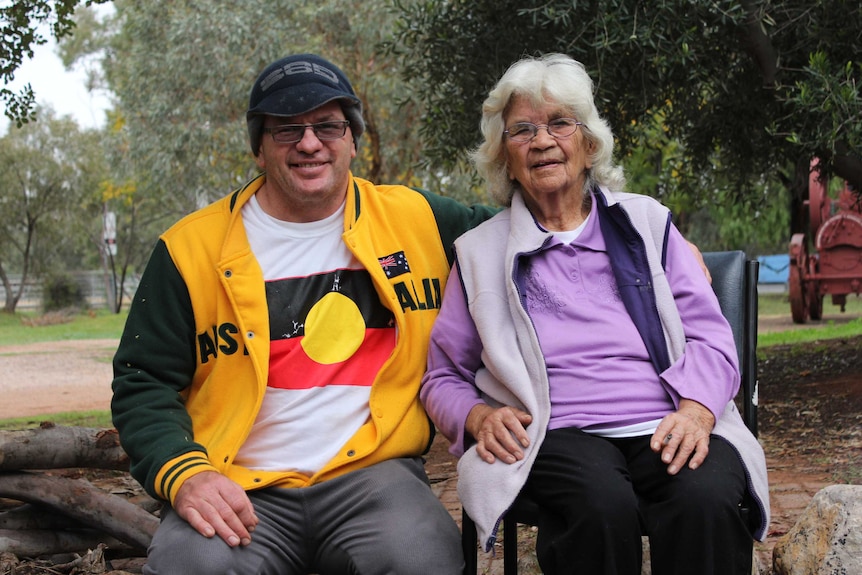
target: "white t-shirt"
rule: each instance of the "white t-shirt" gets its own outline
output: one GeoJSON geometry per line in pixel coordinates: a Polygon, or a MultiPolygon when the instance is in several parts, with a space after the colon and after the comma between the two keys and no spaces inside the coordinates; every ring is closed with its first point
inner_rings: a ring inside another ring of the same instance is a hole
{"type": "Polygon", "coordinates": [[[239,452],[235,463],[249,468],[271,471],[295,471],[311,474],[322,468],[368,419],[371,384],[379,368],[391,353],[395,343],[394,321],[391,312],[382,306],[366,271],[347,248],[342,239],[344,208],[324,220],[308,223],[283,222],[265,214],[254,196],[242,209],[242,216],[251,247],[262,269],[265,282],[271,329],[271,348],[268,385],[262,406],[249,436],[239,452]]]}

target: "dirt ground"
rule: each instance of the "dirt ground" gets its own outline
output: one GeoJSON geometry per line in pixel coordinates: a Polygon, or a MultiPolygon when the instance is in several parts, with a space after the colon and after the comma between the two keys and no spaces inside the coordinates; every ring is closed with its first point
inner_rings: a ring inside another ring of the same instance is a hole
{"type": "Polygon", "coordinates": [[[0,346],[0,393],[2,397],[0,404],[0,419],[33,416],[64,412],[90,410],[104,410],[110,408],[112,371],[110,363],[118,342],[114,340],[74,340],[7,346],[0,346]]]}
{"type": "MultiPolygon", "coordinates": [[[[768,540],[756,546],[763,575],[771,573],[771,550],[777,540],[791,528],[809,500],[820,487],[835,483],[862,483],[862,336],[795,346],[781,346],[762,349],[759,354],[759,436],[767,455],[770,477],[773,517],[768,540]]],[[[0,418],[33,416],[36,421],[49,420],[45,415],[57,412],[90,409],[108,409],[110,402],[111,358],[117,341],[91,340],[0,347],[0,418]]],[[[440,493],[454,484],[455,461],[446,451],[445,441],[438,439],[428,457],[427,469],[432,482],[440,493]]],[[[798,328],[786,317],[761,318],[760,332],[798,328]]],[[[43,564],[23,563],[13,572],[20,575],[51,572],[43,564]]],[[[854,318],[838,315],[825,317],[823,321],[844,322],[854,318]]],[[[119,567],[138,574],[139,563],[131,562],[119,567]]],[[[449,507],[456,519],[461,517],[456,502],[450,502],[449,507]]]]}

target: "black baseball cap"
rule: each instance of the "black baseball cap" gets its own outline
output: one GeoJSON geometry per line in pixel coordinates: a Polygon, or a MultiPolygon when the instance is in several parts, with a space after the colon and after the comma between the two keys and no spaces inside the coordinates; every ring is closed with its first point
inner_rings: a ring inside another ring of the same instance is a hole
{"type": "Polygon", "coordinates": [[[268,65],[256,79],[250,94],[248,110],[246,116],[250,142],[253,153],[257,155],[261,141],[264,115],[283,116],[283,117],[301,115],[332,101],[338,100],[350,125],[353,138],[357,143],[364,130],[361,101],[356,95],[345,74],[336,66],[318,55],[306,53],[288,56],[268,65]]]}

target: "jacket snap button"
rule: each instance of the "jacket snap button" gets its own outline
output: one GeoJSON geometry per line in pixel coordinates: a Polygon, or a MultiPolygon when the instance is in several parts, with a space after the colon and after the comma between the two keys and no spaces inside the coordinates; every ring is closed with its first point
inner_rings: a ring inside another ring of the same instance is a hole
{"type": "Polygon", "coordinates": [[[347,452],[347,456],[349,457],[351,457],[355,456],[355,450],[350,450],[347,452]]]}
{"type": "Polygon", "coordinates": [[[227,270],[224,272],[224,276],[227,278],[229,278],[232,276],[232,272],[231,270],[227,270]]]}

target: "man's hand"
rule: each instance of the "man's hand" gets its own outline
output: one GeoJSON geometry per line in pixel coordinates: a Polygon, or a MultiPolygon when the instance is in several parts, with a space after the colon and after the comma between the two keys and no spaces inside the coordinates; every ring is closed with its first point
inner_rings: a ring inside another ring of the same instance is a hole
{"type": "Polygon", "coordinates": [[[471,409],[466,422],[466,430],[477,440],[477,454],[488,463],[494,463],[497,458],[506,463],[513,463],[524,458],[523,448],[529,447],[529,440],[525,428],[532,422],[532,417],[527,413],[519,409],[512,407],[493,408],[486,404],[478,404],[471,409]]]}
{"type": "Polygon", "coordinates": [[[209,471],[192,476],[182,485],[175,499],[173,506],[176,512],[201,534],[208,538],[218,535],[231,547],[244,546],[251,544],[251,534],[259,521],[256,515],[252,504],[244,490],[238,484],[217,472],[209,471]]]}
{"type": "Polygon", "coordinates": [[[668,474],[675,475],[688,460],[688,467],[694,470],[702,464],[708,453],[710,434],[715,424],[715,417],[704,405],[692,400],[682,399],[678,410],[668,415],[662,420],[650,441],[651,448],[656,454],[660,452],[662,461],[668,465],[668,474]]]}

